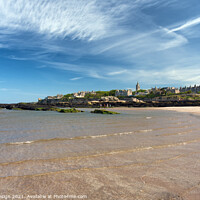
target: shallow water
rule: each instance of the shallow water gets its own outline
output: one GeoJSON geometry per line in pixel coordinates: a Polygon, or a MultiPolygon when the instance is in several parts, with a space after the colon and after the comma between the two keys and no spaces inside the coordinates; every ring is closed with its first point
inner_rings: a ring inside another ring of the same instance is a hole
{"type": "Polygon", "coordinates": [[[154,112],[147,110],[125,111],[121,111],[121,115],[105,115],[91,114],[87,108],[85,113],[80,113],[64,114],[55,112],[33,111],[14,111],[2,110],[0,113],[0,143],[13,143],[40,140],[50,139],[57,138],[70,138],[82,136],[104,135],[105,134],[120,133],[132,131],[139,131],[152,129],[165,128],[176,128],[180,128],[184,126],[184,119],[175,119],[178,114],[169,112],[154,111],[154,112]]]}
{"type": "MultiPolygon", "coordinates": [[[[128,197],[140,195],[145,199],[152,198],[152,194],[159,193],[158,198],[163,197],[168,193],[171,195],[183,195],[183,191],[195,184],[198,186],[200,178],[199,173],[199,163],[195,161],[199,160],[200,144],[199,146],[200,138],[199,132],[200,128],[200,121],[199,117],[184,113],[180,113],[169,111],[139,109],[119,111],[121,115],[109,115],[91,114],[89,109],[84,109],[85,113],[59,113],[51,111],[18,111],[0,110],[0,193],[10,193],[29,194],[35,192],[39,194],[56,193],[63,194],[63,192],[74,193],[81,192],[87,195],[89,199],[97,199],[93,194],[97,193],[102,196],[99,199],[116,199],[119,192],[117,188],[121,188],[123,194],[121,199],[131,199],[128,197]],[[142,177],[146,172],[151,173],[145,178],[153,184],[147,187],[142,177]],[[172,189],[170,180],[174,178],[173,184],[182,184],[183,188],[172,189]],[[157,181],[162,182],[159,191],[155,186],[155,176],[157,181]],[[72,179],[71,183],[72,189],[67,182],[69,173],[72,179]],[[49,184],[53,180],[54,187],[46,188],[46,184],[49,184]],[[31,185],[28,190],[21,186],[22,182],[26,186],[31,185]],[[151,170],[155,170],[153,166],[159,164],[152,176],[151,170]],[[77,183],[84,183],[85,187],[80,187],[77,183]],[[146,192],[140,193],[141,186],[146,192]],[[119,178],[114,180],[113,174],[119,178]],[[171,166],[166,169],[166,163],[171,166]],[[111,191],[117,191],[113,193],[109,192],[109,186],[111,191]],[[190,170],[186,167],[192,165],[190,170]],[[96,182],[96,186],[93,186],[93,182],[96,182]],[[78,191],[73,187],[79,187],[78,191]],[[104,175],[99,175],[103,171],[104,175]],[[182,168],[179,173],[180,166],[182,168]]],[[[200,194],[198,189],[196,195],[200,194]]],[[[183,196],[186,198],[188,194],[183,196]]]]}

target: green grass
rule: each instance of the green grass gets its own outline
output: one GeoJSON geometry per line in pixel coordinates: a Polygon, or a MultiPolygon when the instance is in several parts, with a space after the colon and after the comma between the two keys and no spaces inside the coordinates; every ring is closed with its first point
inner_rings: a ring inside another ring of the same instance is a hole
{"type": "Polygon", "coordinates": [[[69,101],[70,98],[73,98],[73,94],[67,94],[63,96],[62,99],[64,101],[69,101]]]}
{"type": "Polygon", "coordinates": [[[91,111],[91,113],[102,114],[121,114],[116,112],[106,110],[102,110],[96,109],[93,111],[91,111]]]}

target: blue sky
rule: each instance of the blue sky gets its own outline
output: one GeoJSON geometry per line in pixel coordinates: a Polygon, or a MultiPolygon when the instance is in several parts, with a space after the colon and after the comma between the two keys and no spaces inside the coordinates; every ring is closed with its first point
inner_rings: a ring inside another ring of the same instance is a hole
{"type": "Polygon", "coordinates": [[[6,103],[32,101],[37,101],[38,97],[43,98],[48,95],[64,94],[84,90],[103,90],[135,88],[136,82],[140,82],[142,88],[150,88],[156,86],[180,86],[200,84],[200,5],[199,0],[96,0],[8,0],[0,0],[0,103],[6,103]]]}

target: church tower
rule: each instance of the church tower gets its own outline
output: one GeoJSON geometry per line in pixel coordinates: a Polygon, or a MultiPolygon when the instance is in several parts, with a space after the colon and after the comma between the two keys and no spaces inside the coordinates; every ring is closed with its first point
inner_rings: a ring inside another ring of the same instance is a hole
{"type": "Polygon", "coordinates": [[[140,86],[138,82],[137,81],[136,87],[136,91],[139,91],[140,90],[140,86]]]}

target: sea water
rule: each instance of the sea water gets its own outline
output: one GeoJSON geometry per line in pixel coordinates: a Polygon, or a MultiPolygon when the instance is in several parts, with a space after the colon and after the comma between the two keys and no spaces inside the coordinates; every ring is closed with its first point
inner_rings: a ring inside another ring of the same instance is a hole
{"type": "MultiPolygon", "coordinates": [[[[0,181],[2,178],[3,186],[6,182],[8,188],[9,181],[17,178],[17,183],[22,182],[21,178],[32,177],[38,177],[48,175],[54,176],[54,173],[67,173],[68,171],[92,169],[100,169],[125,166],[130,164],[134,164],[166,159],[171,156],[176,156],[177,152],[182,153],[191,150],[195,152],[199,149],[199,130],[200,125],[199,117],[190,114],[171,111],[148,109],[117,110],[121,113],[117,115],[109,115],[93,114],[89,112],[93,109],[82,109],[86,112],[80,113],[60,113],[52,111],[18,111],[1,109],[0,114],[0,181]]],[[[59,178],[55,178],[54,182],[55,186],[61,184],[63,180],[59,178]]],[[[22,187],[15,190],[25,192],[22,187]]],[[[40,191],[48,192],[48,189],[40,191]]],[[[4,187],[4,191],[8,190],[4,187]]]]}

